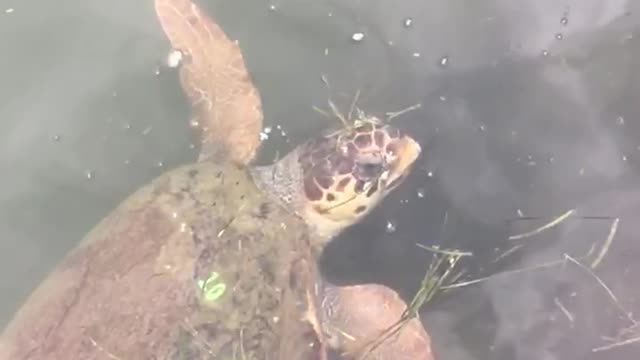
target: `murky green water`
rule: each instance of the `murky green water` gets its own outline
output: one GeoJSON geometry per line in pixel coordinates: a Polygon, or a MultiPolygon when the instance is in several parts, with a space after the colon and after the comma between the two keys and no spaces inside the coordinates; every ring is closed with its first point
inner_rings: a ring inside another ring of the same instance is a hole
{"type": "MultiPolygon", "coordinates": [[[[327,90],[319,78],[325,73],[331,84],[332,97],[345,109],[360,88],[360,108],[380,114],[421,102],[422,108],[395,120],[420,140],[426,153],[411,179],[364,223],[348,231],[328,250],[326,268],[331,275],[346,281],[378,281],[390,285],[410,299],[432,256],[414,243],[452,247],[474,252],[474,256],[463,264],[469,273],[464,280],[504,271],[547,263],[601,249],[616,217],[620,218],[615,237],[597,273],[606,288],[590,273],[571,263],[512,275],[449,292],[424,308],[425,324],[430,328],[439,359],[636,359],[640,351],[636,344],[594,353],[591,349],[607,344],[602,338],[631,323],[623,313],[637,310],[635,283],[640,246],[636,240],[640,125],[637,95],[640,88],[637,4],[630,1],[428,1],[293,1],[213,1],[204,4],[230,35],[240,42],[248,66],[262,94],[267,126],[273,128],[262,152],[266,161],[331,122],[310,108],[327,104],[327,90]],[[542,234],[515,242],[507,237],[538,227],[546,221],[537,219],[508,222],[519,217],[546,217],[547,222],[571,208],[579,208],[570,221],[542,234]],[[493,262],[500,253],[516,245],[522,247],[500,263],[493,262]]],[[[26,295],[82,236],[132,191],[168,168],[196,159],[187,123],[188,110],[173,74],[157,70],[169,51],[149,1],[42,2],[5,0],[0,8],[0,185],[0,323],[5,323],[26,295]]]]}

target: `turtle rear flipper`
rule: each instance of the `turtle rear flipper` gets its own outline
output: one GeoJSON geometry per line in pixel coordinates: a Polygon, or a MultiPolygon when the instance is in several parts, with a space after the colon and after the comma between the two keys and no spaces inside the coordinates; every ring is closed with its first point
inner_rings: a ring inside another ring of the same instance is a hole
{"type": "Polygon", "coordinates": [[[201,150],[199,160],[204,160],[222,152],[235,162],[246,165],[253,159],[260,144],[259,136],[262,126],[263,116],[260,96],[245,66],[244,60],[239,46],[228,38],[220,27],[201,11],[195,4],[188,0],[155,0],[155,9],[160,23],[173,48],[183,53],[183,61],[180,67],[180,79],[182,87],[192,105],[194,120],[201,132],[201,150]]]}

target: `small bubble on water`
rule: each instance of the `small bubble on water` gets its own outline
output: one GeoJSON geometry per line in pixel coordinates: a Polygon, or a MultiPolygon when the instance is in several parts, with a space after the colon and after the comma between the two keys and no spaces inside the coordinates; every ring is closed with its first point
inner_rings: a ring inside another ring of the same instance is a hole
{"type": "Polygon", "coordinates": [[[365,35],[364,34],[363,32],[357,32],[352,35],[352,40],[356,42],[359,42],[363,40],[365,35]]]}
{"type": "Polygon", "coordinates": [[[442,67],[444,67],[448,66],[449,61],[449,57],[447,56],[443,56],[439,61],[439,65],[442,67]]]}
{"type": "Polygon", "coordinates": [[[8,8],[4,10],[6,11],[5,12],[6,14],[10,14],[14,12],[16,10],[13,8],[8,8]]]}
{"type": "Polygon", "coordinates": [[[563,38],[563,34],[561,33],[559,33],[555,35],[555,38],[558,40],[562,40],[563,38]]]}
{"type": "Polygon", "coordinates": [[[404,27],[408,28],[412,26],[413,22],[413,19],[409,17],[408,17],[404,19],[403,23],[404,27]]]}
{"type": "Polygon", "coordinates": [[[418,52],[414,52],[412,55],[412,56],[417,58],[421,56],[422,55],[418,52]]]}
{"type": "Polygon", "coordinates": [[[622,157],[622,161],[626,162],[628,159],[626,155],[623,155],[622,157]]]}
{"type": "Polygon", "coordinates": [[[265,127],[263,131],[265,132],[263,133],[270,134],[272,130],[272,128],[270,127],[265,127]]]}
{"type": "Polygon", "coordinates": [[[417,190],[417,194],[418,198],[424,198],[426,193],[425,189],[423,188],[418,188],[417,190]]]}
{"type": "Polygon", "coordinates": [[[125,123],[124,125],[123,123],[123,129],[125,130],[129,130],[131,129],[131,125],[129,123],[125,123]]]}
{"type": "Polygon", "coordinates": [[[59,135],[53,135],[52,138],[53,141],[58,142],[61,140],[61,136],[59,135]]]}
{"type": "Polygon", "coordinates": [[[184,55],[183,54],[180,50],[174,49],[170,51],[167,57],[166,62],[167,66],[171,68],[175,68],[179,66],[182,63],[184,55]]]}
{"type": "Polygon", "coordinates": [[[548,50],[543,50],[542,52],[542,56],[546,56],[545,57],[549,55],[549,54],[548,50]]]}
{"type": "Polygon", "coordinates": [[[162,167],[164,166],[164,162],[162,161],[158,161],[156,164],[157,167],[162,167]]]}
{"type": "Polygon", "coordinates": [[[396,226],[395,221],[391,220],[388,220],[385,227],[385,231],[388,233],[392,233],[396,231],[396,226]]]}
{"type": "Polygon", "coordinates": [[[446,96],[439,96],[439,100],[443,102],[446,102],[447,100],[446,96]]]}
{"type": "Polygon", "coordinates": [[[432,178],[434,174],[433,173],[432,171],[428,171],[427,173],[427,177],[432,178]]]}
{"type": "Polygon", "coordinates": [[[621,126],[624,125],[625,121],[625,120],[622,116],[618,116],[616,119],[617,124],[621,126]]]}
{"type": "Polygon", "coordinates": [[[562,19],[561,17],[560,23],[564,26],[568,25],[568,19],[567,17],[563,17],[562,19]]]}
{"type": "Polygon", "coordinates": [[[486,126],[483,124],[482,123],[479,127],[479,129],[481,132],[485,132],[486,130],[486,126]]]}
{"type": "Polygon", "coordinates": [[[95,176],[95,172],[92,170],[88,170],[87,172],[86,170],[85,177],[89,180],[90,180],[94,178],[95,176]]]}
{"type": "Polygon", "coordinates": [[[189,144],[189,149],[190,149],[192,150],[196,148],[196,145],[192,143],[193,144],[189,144]]]}
{"type": "Polygon", "coordinates": [[[123,163],[126,165],[130,165],[131,161],[129,159],[125,159],[123,163]]]}
{"type": "Polygon", "coordinates": [[[328,15],[330,17],[332,17],[333,13],[332,15],[332,12],[329,12],[328,15]]]}
{"type": "Polygon", "coordinates": [[[269,10],[271,11],[275,11],[276,10],[276,6],[272,4],[269,6],[269,10]]]}
{"type": "Polygon", "coordinates": [[[269,135],[268,134],[264,132],[260,132],[259,136],[261,141],[265,141],[265,140],[269,139],[269,135]]]}

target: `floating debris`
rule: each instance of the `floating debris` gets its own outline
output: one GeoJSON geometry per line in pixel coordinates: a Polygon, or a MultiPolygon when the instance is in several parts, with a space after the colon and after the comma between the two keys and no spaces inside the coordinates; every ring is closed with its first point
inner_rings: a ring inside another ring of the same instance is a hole
{"type": "Polygon", "coordinates": [[[418,198],[424,198],[426,193],[425,189],[423,188],[418,188],[417,190],[417,194],[418,198]]]}
{"type": "Polygon", "coordinates": [[[562,40],[563,38],[563,34],[561,33],[559,33],[555,35],[555,38],[558,40],[562,40]]]}
{"type": "Polygon", "coordinates": [[[568,18],[566,17],[562,17],[564,18],[561,18],[560,22],[563,26],[567,26],[568,24],[568,18]]]}
{"type": "Polygon", "coordinates": [[[439,65],[442,67],[446,67],[448,65],[449,61],[449,60],[448,56],[443,56],[439,61],[439,65]]]}
{"type": "Polygon", "coordinates": [[[417,58],[421,56],[422,55],[418,52],[414,52],[412,55],[417,58]]]}
{"type": "Polygon", "coordinates": [[[616,119],[617,124],[621,126],[625,124],[625,120],[624,117],[620,116],[619,115],[616,119]]]}
{"type": "Polygon", "coordinates": [[[15,10],[14,8],[9,8],[5,10],[5,13],[10,14],[16,11],[15,10]]]}
{"type": "Polygon", "coordinates": [[[173,68],[175,68],[181,65],[182,61],[183,61],[184,55],[180,50],[174,49],[168,54],[166,62],[168,67],[173,68]]]}
{"type": "Polygon", "coordinates": [[[409,17],[408,17],[404,19],[403,23],[404,27],[408,28],[412,26],[413,22],[413,19],[409,17]]]}
{"type": "Polygon", "coordinates": [[[85,175],[88,180],[90,180],[94,178],[95,176],[95,172],[92,170],[88,170],[90,171],[86,171],[85,175]]]}
{"type": "Polygon", "coordinates": [[[390,220],[388,220],[386,224],[385,231],[388,233],[394,233],[397,229],[395,222],[396,221],[390,220]]]}
{"type": "Polygon", "coordinates": [[[548,57],[549,53],[547,50],[543,50],[542,53],[542,55],[546,57],[547,55],[548,57]]]}
{"type": "Polygon", "coordinates": [[[364,34],[363,32],[357,32],[352,35],[352,40],[356,42],[359,42],[363,40],[365,35],[364,34]]]}

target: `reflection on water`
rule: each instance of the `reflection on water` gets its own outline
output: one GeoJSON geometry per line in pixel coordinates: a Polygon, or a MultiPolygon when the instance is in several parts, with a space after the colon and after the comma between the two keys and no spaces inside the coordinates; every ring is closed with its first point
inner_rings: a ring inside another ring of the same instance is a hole
{"type": "MultiPolygon", "coordinates": [[[[508,276],[449,291],[424,309],[425,322],[432,332],[441,359],[636,359],[640,350],[633,345],[593,352],[610,338],[629,339],[637,332],[618,333],[634,324],[629,313],[637,309],[633,284],[637,254],[633,225],[638,212],[637,173],[640,154],[638,92],[638,3],[624,0],[524,1],[384,1],[334,0],[330,1],[284,0],[267,3],[244,1],[205,1],[205,6],[240,44],[264,101],[266,123],[261,161],[269,161],[332,121],[310,108],[327,104],[327,89],[319,78],[325,73],[331,84],[331,96],[346,110],[357,90],[361,91],[359,105],[369,112],[397,111],[417,102],[424,106],[393,120],[419,137],[425,150],[423,165],[366,222],[351,229],[330,248],[326,257],[327,274],[343,281],[381,281],[399,290],[405,298],[411,297],[432,256],[414,243],[464,249],[474,253],[464,280],[573,257],[606,239],[613,218],[620,218],[615,239],[596,273],[606,288],[590,273],[573,263],[508,276]],[[538,217],[549,219],[576,207],[574,219],[548,232],[522,240],[520,247],[499,262],[495,259],[515,245],[507,237],[540,226],[538,217]]],[[[187,109],[173,72],[157,71],[169,53],[149,3],[120,1],[62,4],[22,1],[6,5],[0,15],[3,56],[0,60],[0,119],[0,170],[3,186],[0,195],[0,294],[0,322],[4,323],[18,304],[56,261],[127,194],[164,170],[196,158],[187,123],[187,109]]]]}

